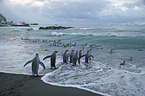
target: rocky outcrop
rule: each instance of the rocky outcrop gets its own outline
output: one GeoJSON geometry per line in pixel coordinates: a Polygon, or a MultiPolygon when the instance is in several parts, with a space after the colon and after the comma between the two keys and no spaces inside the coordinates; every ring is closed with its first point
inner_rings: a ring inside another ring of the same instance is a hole
{"type": "Polygon", "coordinates": [[[6,23],[7,21],[5,17],[1,14],[0,15],[0,23],[6,23]]]}
{"type": "Polygon", "coordinates": [[[74,27],[68,27],[56,26],[49,26],[45,27],[40,27],[39,30],[61,30],[73,28],[74,27]]]}

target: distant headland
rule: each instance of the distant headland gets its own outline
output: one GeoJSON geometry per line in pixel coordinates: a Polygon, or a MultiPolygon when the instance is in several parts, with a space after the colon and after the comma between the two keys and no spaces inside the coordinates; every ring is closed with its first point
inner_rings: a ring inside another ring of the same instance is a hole
{"type": "Polygon", "coordinates": [[[38,23],[34,23],[30,24],[23,22],[25,21],[17,23],[13,23],[13,21],[9,22],[7,22],[6,17],[1,14],[0,15],[0,27],[11,26],[19,26],[30,27],[30,25],[40,25],[38,23]]]}
{"type": "MultiPolygon", "coordinates": [[[[24,22],[25,21],[17,23],[13,23],[13,21],[9,22],[7,22],[6,18],[4,18],[6,17],[1,14],[0,15],[0,27],[3,27],[7,26],[5,27],[10,26],[16,26],[14,27],[19,26],[17,27],[21,26],[20,27],[24,26],[25,27],[29,27],[35,25],[40,25],[37,23],[33,23],[29,24],[24,22]]],[[[58,26],[56,23],[55,26],[49,26],[43,27],[39,27],[39,30],[61,30],[73,28],[74,27],[70,27],[58,26]]],[[[28,29],[28,31],[32,30],[32,28],[30,29],[28,29]]]]}

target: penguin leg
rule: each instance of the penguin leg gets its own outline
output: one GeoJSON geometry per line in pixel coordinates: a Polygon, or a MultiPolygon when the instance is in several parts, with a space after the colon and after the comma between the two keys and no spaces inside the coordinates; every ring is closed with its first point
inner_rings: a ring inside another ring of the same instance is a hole
{"type": "Polygon", "coordinates": [[[78,59],[78,63],[80,64],[80,59],[78,59]]]}
{"type": "Polygon", "coordinates": [[[35,78],[35,73],[33,72],[32,71],[32,76],[34,76],[35,78]]]}
{"type": "Polygon", "coordinates": [[[38,72],[36,76],[39,77],[38,72]]]}

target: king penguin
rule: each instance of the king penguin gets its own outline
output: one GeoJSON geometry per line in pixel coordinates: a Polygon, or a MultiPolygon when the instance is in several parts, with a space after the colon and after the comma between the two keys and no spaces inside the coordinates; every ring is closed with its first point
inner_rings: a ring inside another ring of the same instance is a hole
{"type": "Polygon", "coordinates": [[[80,59],[85,56],[85,63],[89,63],[89,61],[91,57],[94,58],[92,55],[91,56],[88,49],[87,54],[83,55],[78,59],[80,59]]]}
{"type": "Polygon", "coordinates": [[[73,66],[76,66],[78,59],[78,51],[76,51],[76,53],[74,55],[72,60],[73,66]]]}
{"type": "Polygon", "coordinates": [[[63,55],[63,63],[68,63],[68,59],[69,55],[67,52],[69,51],[67,50],[66,50],[63,55]]]}
{"type": "Polygon", "coordinates": [[[72,63],[72,61],[74,54],[74,50],[72,48],[70,55],[70,63],[72,63]]]}
{"type": "Polygon", "coordinates": [[[39,56],[39,54],[37,52],[35,58],[25,63],[24,67],[28,64],[32,62],[32,75],[35,76],[35,73],[38,77],[38,73],[39,65],[40,63],[45,70],[45,66],[44,63],[40,61],[39,56]]]}
{"type": "Polygon", "coordinates": [[[78,63],[80,64],[80,58],[82,55],[82,50],[80,50],[79,53],[78,63]]]}
{"type": "Polygon", "coordinates": [[[54,66],[55,70],[56,68],[55,64],[56,60],[56,55],[57,51],[54,51],[53,54],[45,57],[42,59],[44,60],[48,58],[51,58],[51,70],[54,66]]]}

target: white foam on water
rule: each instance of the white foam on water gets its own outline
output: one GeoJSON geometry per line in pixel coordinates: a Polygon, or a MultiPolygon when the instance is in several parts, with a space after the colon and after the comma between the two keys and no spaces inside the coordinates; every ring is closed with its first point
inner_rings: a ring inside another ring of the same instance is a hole
{"type": "MultiPolygon", "coordinates": [[[[57,84],[59,83],[48,82],[47,77],[50,75],[54,75],[52,74],[58,71],[56,70],[50,73],[45,74],[41,79],[42,81],[48,84],[62,87],[72,87],[80,89],[89,91],[93,93],[99,94],[105,96],[111,96],[111,95],[99,92],[86,88],[82,87],[79,85],[67,85],[57,84]]],[[[58,69],[59,70],[61,67],[58,69]]]]}
{"type": "Polygon", "coordinates": [[[45,83],[48,83],[53,85],[69,87],[73,87],[90,90],[99,91],[99,92],[109,94],[114,96],[115,95],[121,96],[124,95],[134,95],[143,96],[145,93],[145,83],[143,83],[145,79],[144,74],[140,74],[129,72],[122,70],[115,69],[107,67],[99,62],[94,62],[93,61],[91,66],[91,63],[89,67],[87,67],[84,62],[84,65],[79,65],[75,67],[73,67],[70,65],[69,64],[60,66],[60,68],[52,72],[45,75],[42,79],[45,83]],[[93,67],[94,63],[96,63],[95,67],[94,65],[93,67]],[[86,67],[86,68],[84,67],[85,65],[86,67]]]}

